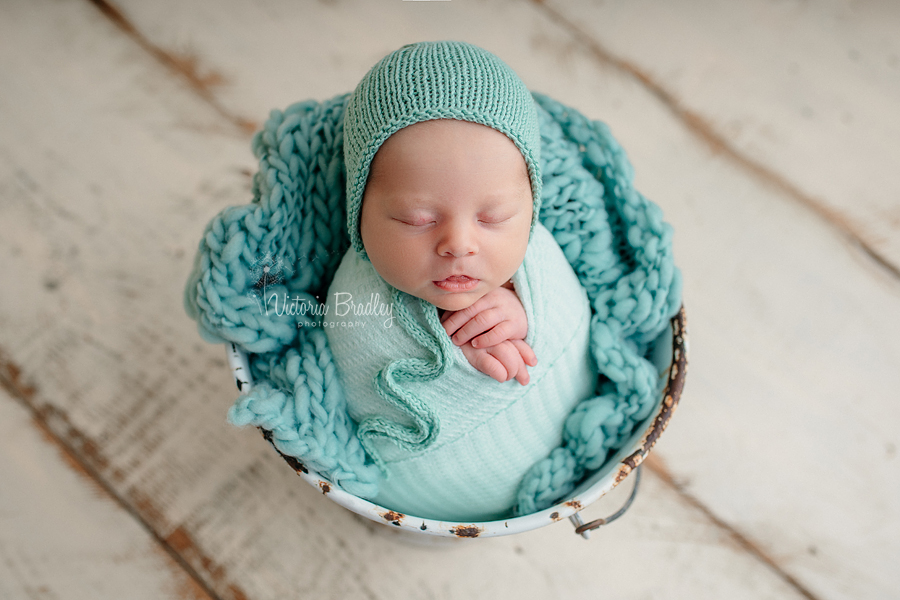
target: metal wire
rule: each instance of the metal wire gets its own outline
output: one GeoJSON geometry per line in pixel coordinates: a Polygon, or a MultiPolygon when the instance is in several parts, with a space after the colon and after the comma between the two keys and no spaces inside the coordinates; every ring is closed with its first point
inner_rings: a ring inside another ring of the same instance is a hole
{"type": "Polygon", "coordinates": [[[631,506],[638,492],[641,476],[641,466],[639,466],[633,471],[634,483],[631,493],[623,506],[614,513],[608,517],[596,519],[586,523],[584,523],[579,513],[570,516],[570,520],[575,526],[575,533],[582,535],[585,539],[589,539],[589,532],[602,526],[611,523],[623,515],[631,506]]]}

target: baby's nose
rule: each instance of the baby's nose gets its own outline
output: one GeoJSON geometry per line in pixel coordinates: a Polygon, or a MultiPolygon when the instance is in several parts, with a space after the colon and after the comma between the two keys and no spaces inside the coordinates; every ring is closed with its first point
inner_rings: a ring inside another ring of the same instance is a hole
{"type": "Polygon", "coordinates": [[[448,225],[438,245],[437,250],[438,254],[442,256],[447,256],[460,257],[477,254],[478,250],[477,236],[473,228],[466,225],[448,225]]]}

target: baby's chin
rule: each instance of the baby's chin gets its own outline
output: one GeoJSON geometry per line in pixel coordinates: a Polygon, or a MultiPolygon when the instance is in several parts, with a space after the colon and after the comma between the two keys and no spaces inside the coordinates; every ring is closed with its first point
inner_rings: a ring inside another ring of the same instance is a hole
{"type": "Polygon", "coordinates": [[[465,309],[471,306],[487,293],[480,291],[476,293],[459,293],[444,295],[431,299],[426,299],[440,309],[445,311],[454,312],[465,309]]]}

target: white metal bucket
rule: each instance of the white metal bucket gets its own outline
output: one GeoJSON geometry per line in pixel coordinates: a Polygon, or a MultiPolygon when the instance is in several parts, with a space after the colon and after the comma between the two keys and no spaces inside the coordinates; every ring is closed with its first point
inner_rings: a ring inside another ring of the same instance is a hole
{"type": "MultiPolygon", "coordinates": [[[[589,531],[611,521],[621,515],[633,499],[639,473],[635,477],[635,488],[625,507],[609,518],[583,523],[578,512],[610,491],[639,467],[664,430],[680,398],[686,373],[688,344],[685,313],[683,308],[672,320],[668,329],[654,342],[651,358],[665,380],[665,385],[653,413],[637,428],[636,432],[618,452],[599,469],[589,474],[566,500],[539,512],[503,520],[464,523],[433,520],[400,513],[345,492],[314,471],[305,467],[298,459],[282,455],[291,467],[306,481],[341,506],[373,521],[392,526],[418,534],[462,538],[489,537],[507,535],[528,531],[568,518],[576,525],[576,532],[587,538],[589,531]]],[[[246,393],[253,386],[247,355],[234,344],[227,344],[228,360],[239,390],[246,393]]],[[[267,431],[262,434],[271,442],[267,431]]]]}

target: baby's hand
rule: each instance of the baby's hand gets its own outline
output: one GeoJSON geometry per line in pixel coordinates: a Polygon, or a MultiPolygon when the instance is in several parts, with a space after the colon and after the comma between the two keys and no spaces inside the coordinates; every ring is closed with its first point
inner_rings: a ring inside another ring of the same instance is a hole
{"type": "Polygon", "coordinates": [[[471,343],[464,344],[461,349],[468,362],[479,371],[500,382],[504,382],[514,378],[522,385],[528,385],[530,378],[526,366],[536,366],[537,360],[533,351],[523,340],[507,340],[488,348],[473,348],[471,343]]]}
{"type": "Polygon", "coordinates": [[[466,309],[453,312],[445,312],[441,320],[444,328],[455,344],[461,346],[470,341],[473,348],[487,348],[497,345],[506,340],[523,340],[527,334],[528,326],[526,314],[520,300],[514,291],[502,286],[488,293],[466,309]]]}
{"type": "Polygon", "coordinates": [[[445,313],[442,318],[442,324],[454,343],[461,346],[464,355],[471,365],[481,372],[501,382],[515,378],[522,386],[530,382],[526,366],[536,366],[537,359],[532,349],[524,341],[528,329],[527,318],[520,300],[513,290],[501,287],[490,292],[466,309],[445,313]]]}

